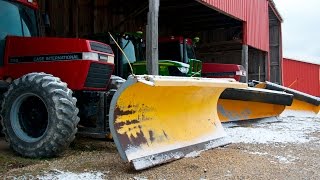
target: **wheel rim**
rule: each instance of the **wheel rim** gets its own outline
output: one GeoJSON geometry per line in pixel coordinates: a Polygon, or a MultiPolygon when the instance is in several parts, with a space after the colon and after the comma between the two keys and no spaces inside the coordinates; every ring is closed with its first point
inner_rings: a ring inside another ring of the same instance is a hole
{"type": "Polygon", "coordinates": [[[42,99],[38,95],[31,93],[20,95],[13,104],[11,110],[10,114],[10,118],[13,130],[18,137],[24,141],[29,142],[35,142],[42,138],[47,130],[48,124],[48,113],[46,105],[42,99]]]}

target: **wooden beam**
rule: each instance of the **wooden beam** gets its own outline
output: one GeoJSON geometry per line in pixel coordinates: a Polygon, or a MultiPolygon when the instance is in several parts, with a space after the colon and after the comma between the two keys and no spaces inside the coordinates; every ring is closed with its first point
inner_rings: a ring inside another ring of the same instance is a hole
{"type": "Polygon", "coordinates": [[[209,15],[211,16],[203,17],[203,18],[196,16],[185,15],[181,14],[178,16],[169,16],[161,14],[161,19],[159,20],[163,21],[180,23],[181,24],[190,26],[196,23],[198,24],[202,23],[203,24],[212,23],[212,25],[216,24],[217,23],[221,24],[226,23],[230,23],[238,22],[231,19],[220,16],[216,16],[212,14],[209,15]]]}
{"type": "Polygon", "coordinates": [[[158,61],[158,27],[159,7],[160,3],[159,0],[149,0],[149,7],[147,29],[146,45],[147,51],[146,50],[147,58],[147,68],[148,74],[153,75],[157,75],[159,74],[158,61]]]}
{"type": "Polygon", "coordinates": [[[209,25],[205,24],[201,25],[202,24],[199,24],[192,26],[189,25],[189,26],[180,25],[180,24],[176,26],[182,31],[200,31],[213,30],[222,28],[224,29],[228,29],[242,27],[242,26],[232,23],[228,24],[220,24],[210,25],[210,22],[209,24],[208,22],[209,25]]]}
{"type": "Polygon", "coordinates": [[[242,55],[241,64],[244,68],[246,72],[245,82],[244,80],[244,82],[248,83],[248,75],[249,77],[248,64],[249,57],[248,53],[249,55],[248,45],[242,45],[242,55]]]}
{"type": "Polygon", "coordinates": [[[79,38],[79,4],[78,0],[74,0],[70,2],[73,4],[71,5],[70,3],[70,6],[72,14],[72,21],[73,25],[72,27],[74,36],[77,38],[79,38]]]}
{"type": "MultiPolygon", "coordinates": [[[[175,5],[163,5],[161,8],[164,10],[169,10],[171,9],[176,11],[182,9],[186,8],[190,8],[201,7],[201,3],[199,6],[199,3],[186,3],[188,4],[184,3],[185,4],[177,3],[175,1],[175,5]]],[[[173,0],[172,2],[174,2],[173,0]]]]}
{"type": "Polygon", "coordinates": [[[135,18],[142,13],[148,8],[148,3],[144,3],[146,4],[142,4],[142,6],[140,6],[140,7],[136,9],[124,18],[121,22],[114,26],[113,30],[115,31],[119,31],[119,27],[123,26],[125,23],[134,18],[135,18]]]}
{"type": "Polygon", "coordinates": [[[264,58],[265,64],[265,78],[264,76],[265,80],[264,78],[265,81],[270,81],[269,76],[269,54],[267,53],[266,52],[264,56],[266,57],[264,58]]]}

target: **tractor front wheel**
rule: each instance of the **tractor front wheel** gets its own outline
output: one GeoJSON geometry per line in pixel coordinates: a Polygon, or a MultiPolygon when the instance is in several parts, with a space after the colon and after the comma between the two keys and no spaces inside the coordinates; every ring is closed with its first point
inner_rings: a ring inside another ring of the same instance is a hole
{"type": "Polygon", "coordinates": [[[76,107],[76,99],[72,97],[72,91],[67,86],[67,85],[58,78],[48,74],[42,73],[30,73],[16,80],[10,85],[9,89],[5,95],[2,105],[3,129],[6,139],[10,144],[11,148],[22,156],[35,158],[52,157],[57,155],[65,150],[74,139],[77,131],[77,125],[79,121],[78,110],[76,107]]]}

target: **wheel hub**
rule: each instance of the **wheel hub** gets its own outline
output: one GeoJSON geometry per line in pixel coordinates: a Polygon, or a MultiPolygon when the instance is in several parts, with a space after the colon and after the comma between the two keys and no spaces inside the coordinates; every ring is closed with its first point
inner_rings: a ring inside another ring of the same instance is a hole
{"type": "Polygon", "coordinates": [[[10,115],[12,125],[13,129],[18,136],[20,138],[25,141],[30,142],[35,142],[41,138],[47,130],[48,122],[48,115],[47,108],[43,100],[37,95],[32,93],[27,93],[29,94],[24,94],[18,97],[14,103],[11,110],[10,115]]]}

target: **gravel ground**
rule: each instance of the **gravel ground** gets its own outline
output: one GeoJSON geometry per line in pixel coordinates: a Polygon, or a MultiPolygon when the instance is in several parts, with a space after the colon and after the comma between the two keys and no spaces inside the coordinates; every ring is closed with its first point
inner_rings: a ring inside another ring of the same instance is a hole
{"type": "Polygon", "coordinates": [[[201,153],[200,156],[182,159],[146,170],[138,172],[134,170],[126,163],[122,162],[113,143],[89,139],[78,138],[65,154],[58,158],[42,160],[33,160],[21,158],[11,152],[4,140],[0,137],[0,179],[6,178],[11,179],[66,179],[70,180],[75,179],[134,179],[138,180],[149,179],[320,179],[320,166],[318,162],[320,161],[320,118],[281,118],[254,122],[230,123],[224,125],[233,143],[227,146],[218,148],[201,153]]]}

